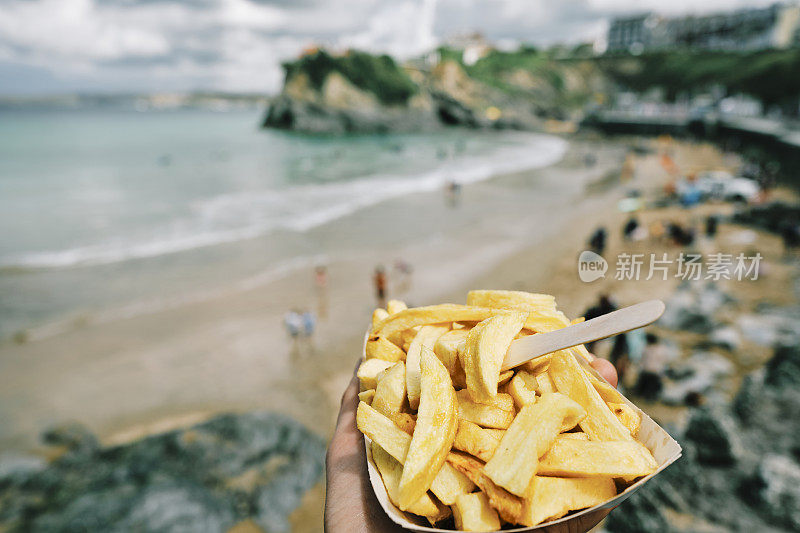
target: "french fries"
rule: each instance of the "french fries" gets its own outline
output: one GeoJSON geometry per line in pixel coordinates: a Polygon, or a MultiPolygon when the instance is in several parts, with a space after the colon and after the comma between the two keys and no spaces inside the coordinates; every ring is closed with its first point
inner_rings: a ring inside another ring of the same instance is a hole
{"type": "Polygon", "coordinates": [[[434,352],[448,370],[452,378],[458,370],[463,370],[460,364],[459,357],[459,349],[464,345],[469,329],[454,329],[445,333],[438,338],[434,346],[434,352]]]}
{"type": "Polygon", "coordinates": [[[549,373],[557,390],[575,400],[586,410],[587,416],[581,421],[580,426],[583,431],[588,434],[591,440],[604,441],[610,441],[633,440],[630,431],[623,425],[609,408],[589,381],[580,365],[572,354],[566,351],[559,351],[551,359],[549,373]]]}
{"type": "Polygon", "coordinates": [[[400,412],[405,401],[406,395],[406,379],[405,366],[403,362],[398,362],[384,372],[383,376],[379,379],[370,405],[381,413],[390,417],[394,414],[400,412]]]}
{"type": "Polygon", "coordinates": [[[357,378],[359,379],[362,391],[376,388],[378,376],[385,370],[395,365],[394,363],[380,359],[367,359],[359,367],[357,373],[357,378]]]}
{"type": "Polygon", "coordinates": [[[410,345],[408,351],[406,359],[406,386],[409,404],[412,409],[417,409],[420,401],[420,388],[421,378],[420,361],[423,348],[432,349],[439,337],[450,329],[446,326],[423,326],[419,330],[410,345]]]}
{"type": "Polygon", "coordinates": [[[462,362],[466,377],[467,390],[472,398],[477,402],[486,403],[496,396],[501,368],[505,355],[512,340],[521,330],[527,315],[523,313],[509,312],[486,319],[471,329],[466,339],[462,362]]]}
{"type": "Polygon", "coordinates": [[[515,416],[515,412],[513,400],[510,395],[502,393],[498,393],[492,401],[488,404],[479,403],[474,401],[466,388],[456,392],[458,404],[458,415],[459,419],[464,419],[486,428],[506,429],[510,426],[515,416]]]}
{"type": "Polygon", "coordinates": [[[416,326],[465,321],[481,321],[494,315],[498,312],[493,309],[454,304],[441,304],[430,306],[406,309],[388,317],[379,323],[376,328],[376,333],[387,338],[391,341],[399,344],[401,332],[416,326]]]}
{"type": "Polygon", "coordinates": [[[393,343],[382,337],[376,336],[368,338],[366,345],[366,359],[378,359],[393,362],[404,361],[406,357],[406,353],[400,348],[393,343]]]}
{"type": "Polygon", "coordinates": [[[553,519],[561,517],[570,511],[591,507],[616,496],[616,488],[612,478],[565,478],[536,476],[531,484],[529,496],[524,500],[522,510],[519,517],[519,522],[528,526],[534,526],[548,519],[553,519]]]}
{"type": "Polygon", "coordinates": [[[497,513],[490,504],[488,499],[483,492],[461,495],[457,498],[453,507],[453,514],[456,528],[463,531],[491,531],[499,529],[501,525],[499,517],[497,513]]]}
{"type": "Polygon", "coordinates": [[[494,429],[485,429],[467,420],[459,420],[458,430],[453,444],[453,448],[466,452],[480,459],[485,462],[491,458],[500,442],[505,431],[494,429]]]}
{"type": "MultiPolygon", "coordinates": [[[[389,498],[395,505],[399,505],[399,484],[403,469],[403,465],[373,441],[371,449],[373,460],[380,473],[389,498]]],[[[409,512],[428,518],[432,525],[451,515],[450,508],[440,503],[426,493],[418,500],[408,508],[409,512]]]]}
{"type": "Polygon", "coordinates": [[[420,364],[421,368],[421,392],[416,424],[405,460],[403,471],[399,486],[399,508],[405,511],[429,489],[451,448],[457,429],[457,410],[455,393],[448,371],[431,350],[423,346],[420,364]]]}
{"type": "Polygon", "coordinates": [[[555,299],[553,296],[544,294],[536,294],[519,291],[497,290],[470,290],[467,295],[467,305],[480,307],[503,308],[509,308],[521,304],[529,306],[535,309],[556,311],[555,299]]]}
{"type": "Polygon", "coordinates": [[[393,299],[387,302],[386,306],[386,310],[389,316],[393,315],[408,308],[404,301],[393,299]]]}
{"type": "Polygon", "coordinates": [[[568,438],[558,437],[538,464],[537,475],[564,477],[609,477],[636,478],[650,474],[657,469],[657,463],[647,448],[635,441],[596,442],[577,438],[568,438]]]}
{"type": "Polygon", "coordinates": [[[527,405],[522,408],[502,438],[499,445],[484,469],[486,475],[496,483],[517,496],[524,497],[533,476],[537,473],[538,459],[549,450],[558,434],[565,419],[571,417],[579,419],[586,414],[579,405],[568,397],[557,393],[546,393],[534,404],[527,405]]]}
{"type": "Polygon", "coordinates": [[[523,370],[519,370],[513,377],[507,387],[507,391],[511,396],[517,409],[521,409],[524,405],[536,403],[538,387],[538,383],[535,376],[523,370]]]}
{"type": "MultiPolygon", "coordinates": [[[[357,410],[357,427],[366,436],[401,464],[405,462],[412,439],[411,435],[398,427],[392,420],[361,401],[357,410]]],[[[440,501],[448,505],[452,504],[458,495],[471,492],[475,486],[466,475],[459,472],[450,465],[444,464],[438,472],[433,471],[434,477],[430,489],[440,501]]],[[[398,508],[399,506],[399,491],[398,493],[398,508]]]]}
{"type": "Polygon", "coordinates": [[[365,346],[365,360],[356,372],[361,385],[356,421],[359,430],[370,439],[371,459],[382,479],[388,499],[398,508],[442,527],[442,522],[463,531],[494,531],[510,525],[533,527],[573,512],[607,502],[634,480],[653,474],[660,466],[649,449],[636,440],[642,421],[642,413],[583,363],[594,359],[582,345],[542,356],[502,373],[500,369],[509,345],[514,339],[566,327],[572,323],[556,306],[553,296],[512,291],[471,291],[466,305],[446,304],[412,308],[397,300],[388,301],[386,310],[376,310],[365,346]]]}

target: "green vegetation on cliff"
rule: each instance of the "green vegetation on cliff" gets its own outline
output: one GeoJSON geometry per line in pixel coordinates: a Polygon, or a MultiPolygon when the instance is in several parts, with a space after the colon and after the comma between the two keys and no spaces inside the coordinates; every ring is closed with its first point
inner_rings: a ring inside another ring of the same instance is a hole
{"type": "Polygon", "coordinates": [[[405,104],[417,91],[417,87],[402,68],[388,55],[377,56],[358,51],[351,51],[341,56],[333,56],[321,49],[312,54],[305,55],[297,60],[283,64],[286,75],[286,82],[301,73],[306,74],[315,89],[320,90],[329,74],[337,71],[355,86],[361,89],[373,93],[383,104],[405,104]]]}

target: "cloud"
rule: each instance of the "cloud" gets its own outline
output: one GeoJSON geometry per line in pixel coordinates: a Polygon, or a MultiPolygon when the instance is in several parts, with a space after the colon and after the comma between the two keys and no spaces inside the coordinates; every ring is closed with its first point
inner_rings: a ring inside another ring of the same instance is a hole
{"type": "Polygon", "coordinates": [[[479,30],[494,41],[507,40],[547,44],[560,41],[575,42],[600,36],[611,14],[650,9],[672,13],[770,3],[766,0],[674,0],[667,5],[655,0],[376,0],[5,0],[0,3],[0,71],[38,73],[10,83],[0,81],[0,92],[19,92],[27,79],[32,80],[29,91],[62,91],[66,87],[90,91],[136,90],[147,91],[193,90],[200,89],[265,92],[278,91],[282,80],[281,63],[314,43],[336,48],[356,47],[406,57],[424,52],[452,33],[479,30]]]}

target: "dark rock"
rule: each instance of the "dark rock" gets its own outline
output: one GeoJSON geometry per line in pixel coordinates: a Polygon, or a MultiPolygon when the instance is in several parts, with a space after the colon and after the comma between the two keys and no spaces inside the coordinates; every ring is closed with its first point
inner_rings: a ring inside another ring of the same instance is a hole
{"type": "Polygon", "coordinates": [[[800,348],[796,345],[792,346],[780,346],[776,349],[775,354],[766,366],[765,382],[769,385],[776,387],[796,387],[800,386],[800,348]]]}
{"type": "Polygon", "coordinates": [[[25,531],[211,531],[225,531],[240,520],[252,519],[267,531],[288,531],[288,514],[299,505],[304,493],[320,479],[323,470],[325,446],[323,440],[289,418],[269,413],[249,413],[238,415],[223,415],[188,429],[159,434],[122,446],[100,448],[91,434],[74,426],[47,431],[48,442],[72,449],[45,468],[17,468],[13,483],[0,481],[0,530],[25,531]],[[78,453],[74,450],[93,450],[89,453],[78,453]]]}
{"type": "Polygon", "coordinates": [[[695,410],[690,419],[685,434],[685,438],[693,443],[696,449],[698,462],[710,465],[730,465],[736,461],[740,446],[735,423],[730,415],[721,409],[713,407],[704,407],[695,410]]]}
{"type": "Polygon", "coordinates": [[[43,442],[50,446],[65,447],[70,453],[87,454],[91,454],[95,452],[99,449],[99,443],[96,437],[84,426],[76,422],[72,422],[49,429],[44,432],[41,437],[43,442]]]}
{"type": "Polygon", "coordinates": [[[800,466],[790,458],[785,456],[771,454],[764,457],[752,479],[742,487],[743,497],[755,496],[754,504],[763,516],[767,517],[777,525],[782,526],[794,531],[800,531],[800,466]]]}

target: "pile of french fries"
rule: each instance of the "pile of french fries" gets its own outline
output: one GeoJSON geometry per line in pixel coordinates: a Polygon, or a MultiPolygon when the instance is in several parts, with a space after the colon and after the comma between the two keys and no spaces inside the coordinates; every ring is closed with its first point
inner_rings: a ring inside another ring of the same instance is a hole
{"type": "Polygon", "coordinates": [[[410,308],[396,299],[374,312],[365,350],[366,358],[357,371],[361,386],[357,416],[357,428],[370,439],[372,456],[391,501],[399,509],[427,519],[431,523],[467,531],[496,531],[506,524],[533,526],[607,501],[638,478],[655,472],[658,466],[651,452],[636,439],[642,417],[614,389],[582,366],[576,357],[593,358],[583,346],[544,355],[508,371],[500,371],[509,344],[517,338],[566,327],[572,323],[557,309],[553,296],[512,291],[477,290],[469,292],[466,305],[447,304],[410,308]]]}

